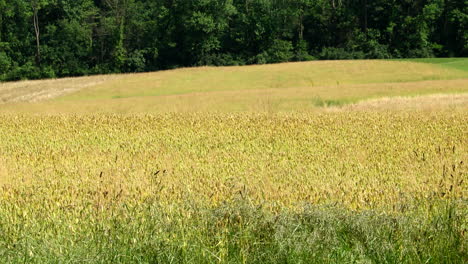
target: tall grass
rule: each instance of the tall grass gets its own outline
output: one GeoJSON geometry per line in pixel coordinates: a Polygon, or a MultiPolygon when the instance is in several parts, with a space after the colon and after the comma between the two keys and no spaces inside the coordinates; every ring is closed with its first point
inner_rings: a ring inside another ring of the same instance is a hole
{"type": "Polygon", "coordinates": [[[85,262],[100,263],[464,263],[467,257],[466,148],[467,116],[462,112],[441,111],[429,115],[423,112],[356,112],[312,115],[305,113],[275,114],[182,114],[125,116],[115,115],[73,116],[32,116],[2,115],[0,122],[0,157],[4,180],[0,184],[0,263],[81,263],[85,262]]]}
{"type": "Polygon", "coordinates": [[[466,213],[457,203],[437,202],[430,208],[423,204],[418,210],[397,214],[378,213],[373,211],[354,212],[334,206],[325,207],[306,205],[300,210],[293,211],[282,209],[274,212],[251,204],[245,197],[211,208],[195,205],[189,202],[182,205],[164,206],[154,201],[147,201],[143,203],[122,203],[112,209],[100,210],[88,205],[77,208],[61,207],[57,205],[37,207],[33,210],[19,209],[26,206],[2,200],[0,213],[1,217],[0,262],[5,263],[81,263],[85,262],[100,263],[465,263],[467,257],[466,226],[466,213]]]}

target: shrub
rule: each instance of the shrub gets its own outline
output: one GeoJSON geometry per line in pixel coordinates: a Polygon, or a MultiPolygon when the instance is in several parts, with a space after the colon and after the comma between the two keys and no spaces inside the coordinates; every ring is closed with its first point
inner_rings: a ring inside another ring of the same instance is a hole
{"type": "Polygon", "coordinates": [[[318,56],[320,59],[331,60],[338,60],[359,59],[364,59],[365,57],[365,53],[361,51],[348,51],[343,48],[327,47],[322,49],[318,56]]]}
{"type": "Polygon", "coordinates": [[[268,58],[268,62],[272,63],[279,62],[283,62],[290,61],[294,56],[293,51],[292,53],[293,48],[293,44],[289,41],[281,40],[274,40],[272,44],[268,50],[267,49],[268,58]]]}
{"type": "Polygon", "coordinates": [[[4,52],[0,52],[0,76],[8,72],[10,69],[12,65],[12,62],[9,56],[4,52]]]}
{"type": "Polygon", "coordinates": [[[145,70],[146,64],[145,54],[146,52],[142,50],[136,50],[132,52],[131,52],[125,62],[126,64],[127,71],[132,72],[141,72],[145,70]]]}
{"type": "Polygon", "coordinates": [[[306,41],[302,40],[297,43],[296,47],[294,60],[297,61],[309,61],[316,60],[316,58],[308,53],[308,45],[306,41]]]}
{"type": "Polygon", "coordinates": [[[270,47],[250,60],[249,63],[263,64],[270,63],[275,63],[291,61],[294,58],[293,47],[292,43],[289,41],[275,39],[272,43],[270,47]]]}
{"type": "Polygon", "coordinates": [[[221,54],[211,54],[205,57],[204,61],[204,65],[219,66],[236,66],[243,65],[246,63],[240,58],[232,55],[232,54],[227,53],[223,53],[221,54]]]}
{"type": "Polygon", "coordinates": [[[30,61],[20,66],[15,68],[6,74],[6,78],[5,79],[9,81],[21,80],[32,79],[40,79],[41,75],[40,69],[34,65],[31,61],[30,61]]]}

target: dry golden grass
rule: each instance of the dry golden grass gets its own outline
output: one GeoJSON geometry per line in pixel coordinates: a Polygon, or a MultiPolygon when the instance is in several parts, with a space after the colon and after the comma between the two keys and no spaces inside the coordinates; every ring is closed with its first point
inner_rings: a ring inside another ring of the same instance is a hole
{"type": "Polygon", "coordinates": [[[69,99],[122,98],[130,97],[168,95],[215,91],[236,91],[283,88],[312,87],[330,87],[353,84],[362,84],[435,80],[464,79],[468,78],[468,74],[463,71],[439,67],[435,65],[409,62],[385,61],[317,61],[315,62],[289,63],[266,65],[261,65],[237,67],[212,67],[190,68],[167,71],[129,75],[125,75],[120,79],[84,89],[66,98],[69,99]]]}
{"type": "Polygon", "coordinates": [[[454,112],[468,112],[468,94],[464,94],[437,94],[412,97],[403,97],[399,96],[395,97],[387,97],[368,100],[339,107],[333,107],[326,109],[329,111],[409,111],[407,110],[416,111],[441,111],[448,110],[454,112]]]}
{"type": "Polygon", "coordinates": [[[152,113],[175,112],[240,112],[314,111],[324,106],[342,105],[380,97],[410,96],[447,93],[468,93],[468,74],[464,71],[440,67],[436,65],[410,62],[392,61],[319,61],[312,62],[240,67],[212,67],[190,68],[150,73],[72,78],[57,80],[35,81],[2,84],[0,91],[0,99],[10,103],[1,105],[0,112],[46,114],[75,113],[152,113]]]}
{"type": "Polygon", "coordinates": [[[24,81],[5,83],[0,83],[0,104],[23,102],[35,102],[48,100],[81,90],[87,87],[95,86],[104,82],[119,78],[117,75],[99,75],[97,76],[70,78],[54,79],[44,80],[24,81]]]}
{"type": "MultiPolygon", "coordinates": [[[[119,98],[110,98],[77,100],[64,100],[33,103],[21,103],[2,105],[0,112],[46,114],[66,114],[117,113],[121,114],[140,113],[195,112],[267,112],[300,111],[315,111],[320,110],[325,106],[339,106],[383,97],[414,96],[448,93],[468,93],[468,80],[464,79],[458,80],[430,81],[395,83],[364,84],[306,87],[297,87],[266,89],[256,89],[236,91],[222,91],[196,92],[184,94],[119,98]]],[[[452,102],[462,106],[464,101],[459,100],[455,102],[448,97],[439,99],[449,106],[452,102]]]]}
{"type": "MultiPolygon", "coordinates": [[[[401,108],[405,109],[405,103],[392,104],[391,101],[394,96],[408,95],[420,98],[414,102],[420,102],[413,106],[428,108],[430,104],[435,103],[434,107],[449,106],[454,104],[458,107],[466,106],[466,94],[461,94],[449,96],[428,97],[424,94],[439,93],[452,89],[458,89],[464,85],[464,81],[457,80],[455,81],[427,81],[423,83],[407,83],[397,86],[393,84],[371,85],[357,85],[343,87],[343,92],[327,91],[327,86],[322,89],[299,88],[260,90],[253,90],[240,92],[236,91],[197,93],[178,95],[109,99],[83,100],[74,102],[66,101],[37,103],[33,104],[28,103],[9,105],[4,106],[0,111],[14,113],[57,114],[65,113],[70,114],[113,113],[126,114],[130,113],[205,112],[267,112],[302,111],[321,111],[323,106],[345,105],[357,102],[359,106],[371,106],[380,101],[379,108],[385,108],[383,102],[387,103],[387,108],[397,110],[401,108]],[[376,98],[367,103],[367,99],[346,95],[360,89],[369,91],[370,98],[376,98]],[[425,103],[421,101],[425,98],[431,99],[425,103]],[[387,98],[379,101],[380,97],[387,98]]],[[[359,110],[363,107],[350,107],[346,110],[359,110]]]]}

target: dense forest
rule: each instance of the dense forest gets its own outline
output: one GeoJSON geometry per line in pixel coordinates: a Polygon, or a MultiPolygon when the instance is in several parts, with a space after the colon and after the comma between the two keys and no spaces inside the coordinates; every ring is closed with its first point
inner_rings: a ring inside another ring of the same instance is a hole
{"type": "Polygon", "coordinates": [[[0,0],[0,80],[14,80],[86,75],[104,73],[136,72],[204,65],[240,65],[323,59],[359,59],[468,56],[468,1],[464,0],[0,0]]]}

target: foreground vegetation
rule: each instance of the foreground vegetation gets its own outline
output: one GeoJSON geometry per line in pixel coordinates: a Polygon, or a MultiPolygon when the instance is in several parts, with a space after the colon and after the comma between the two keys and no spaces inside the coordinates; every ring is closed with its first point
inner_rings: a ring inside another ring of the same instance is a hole
{"type": "Polygon", "coordinates": [[[52,117],[3,116],[0,122],[0,148],[2,152],[2,183],[0,209],[0,256],[4,262],[62,262],[66,260],[106,262],[271,262],[328,262],[421,263],[462,263],[466,258],[466,163],[468,119],[464,113],[413,114],[356,112],[348,113],[267,115],[263,114],[213,115],[195,115],[52,117]]]}
{"type": "Polygon", "coordinates": [[[467,201],[468,111],[466,60],[410,62],[395,61],[319,62],[242,67],[189,69],[132,75],[97,76],[85,78],[12,83],[0,85],[0,199],[0,263],[7,263],[331,263],[467,263],[468,205],[467,201]]]}

